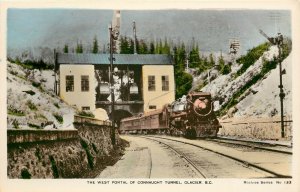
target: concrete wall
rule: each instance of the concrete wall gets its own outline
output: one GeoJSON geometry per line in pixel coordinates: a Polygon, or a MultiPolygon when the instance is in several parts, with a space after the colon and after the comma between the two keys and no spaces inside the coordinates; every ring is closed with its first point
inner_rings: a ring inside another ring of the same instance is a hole
{"type": "Polygon", "coordinates": [[[93,177],[100,172],[98,169],[113,150],[113,148],[110,137],[110,126],[104,125],[99,125],[75,123],[76,130],[57,130],[53,131],[39,130],[7,130],[8,146],[8,178],[24,178],[28,177],[33,178],[76,178],[93,177]]]}
{"type": "Polygon", "coordinates": [[[66,102],[71,105],[76,105],[81,111],[82,107],[90,107],[90,110],[94,110],[95,108],[96,95],[95,86],[96,78],[95,80],[94,67],[93,65],[65,65],[61,64],[60,67],[59,75],[60,83],[60,97],[66,102]],[[72,92],[66,92],[66,75],[73,75],[74,77],[74,91],[72,92]],[[89,91],[86,91],[82,92],[81,89],[81,75],[85,75],[89,76],[89,91]]]}
{"type": "Polygon", "coordinates": [[[152,111],[149,109],[149,105],[155,105],[156,109],[160,109],[166,104],[173,102],[175,99],[175,88],[174,73],[174,69],[173,65],[144,65],[142,69],[143,87],[144,108],[144,112],[152,111]],[[148,76],[151,75],[155,76],[155,91],[149,91],[148,88],[148,76]],[[169,90],[167,91],[162,91],[162,76],[168,76],[169,78],[169,90]]]}
{"type": "Polygon", "coordinates": [[[229,136],[235,136],[249,138],[259,139],[282,140],[291,140],[292,138],[292,122],[290,118],[285,118],[285,124],[284,122],[285,127],[284,129],[285,133],[285,137],[281,139],[281,128],[280,117],[271,117],[269,118],[264,118],[256,119],[258,118],[252,119],[254,118],[233,118],[224,120],[220,120],[222,127],[219,132],[220,135],[229,136]]]}

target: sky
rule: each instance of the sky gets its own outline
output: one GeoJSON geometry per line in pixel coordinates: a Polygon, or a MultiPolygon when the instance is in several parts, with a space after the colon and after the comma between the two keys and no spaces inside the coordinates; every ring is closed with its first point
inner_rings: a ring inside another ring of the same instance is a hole
{"type": "MultiPolygon", "coordinates": [[[[229,39],[236,38],[240,40],[241,44],[241,53],[267,40],[259,33],[259,29],[261,29],[270,36],[274,36],[278,31],[291,38],[291,15],[289,11],[277,10],[154,10],[140,10],[136,11],[126,10],[121,10],[121,29],[120,34],[132,37],[132,22],[135,21],[137,29],[137,37],[148,41],[167,38],[175,43],[181,42],[190,43],[194,40],[199,46],[200,50],[214,52],[221,51],[225,52],[229,50],[229,39]]],[[[69,9],[14,9],[8,9],[7,18],[7,27],[8,49],[21,49],[39,47],[62,48],[64,44],[75,45],[77,41],[82,42],[84,46],[91,46],[94,37],[96,36],[101,45],[108,43],[108,27],[112,20],[113,14],[113,10],[91,10],[69,9]]]]}

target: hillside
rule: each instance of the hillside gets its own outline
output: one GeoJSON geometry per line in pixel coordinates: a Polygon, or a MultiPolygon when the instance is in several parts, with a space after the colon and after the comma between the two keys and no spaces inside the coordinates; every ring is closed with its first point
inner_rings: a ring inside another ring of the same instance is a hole
{"type": "Polygon", "coordinates": [[[10,130],[11,128],[20,129],[73,129],[73,115],[77,111],[65,103],[57,96],[53,93],[54,82],[53,71],[49,70],[36,70],[38,69],[31,70],[13,63],[7,62],[7,109],[8,113],[7,120],[7,126],[10,130]]]}
{"type": "MultiPolygon", "coordinates": [[[[278,67],[265,73],[261,72],[266,68],[266,64],[270,65],[274,58],[278,57],[278,49],[276,46],[272,46],[267,50],[255,62],[240,75],[236,73],[239,69],[233,70],[227,75],[220,75],[214,80],[201,89],[201,91],[211,92],[213,97],[215,100],[215,110],[219,110],[219,114],[224,118],[233,117],[269,117],[279,115],[280,112],[279,91],[278,87],[279,83],[278,67]]],[[[286,69],[287,74],[283,76],[284,91],[286,94],[284,101],[285,115],[292,115],[292,96],[291,92],[292,88],[291,75],[291,54],[282,62],[283,66],[283,69],[286,69]]],[[[241,65],[239,65],[240,69],[241,65]]]]}
{"type": "MultiPolygon", "coordinates": [[[[280,100],[278,95],[279,91],[278,84],[279,86],[279,65],[277,68],[271,71],[269,75],[263,81],[259,82],[252,87],[251,86],[252,91],[241,101],[236,105],[237,110],[234,116],[271,116],[280,115],[280,100]]],[[[291,53],[282,63],[282,68],[286,70],[286,74],[282,78],[285,95],[284,102],[284,114],[291,116],[292,114],[292,67],[291,63],[292,58],[291,53]]]]}

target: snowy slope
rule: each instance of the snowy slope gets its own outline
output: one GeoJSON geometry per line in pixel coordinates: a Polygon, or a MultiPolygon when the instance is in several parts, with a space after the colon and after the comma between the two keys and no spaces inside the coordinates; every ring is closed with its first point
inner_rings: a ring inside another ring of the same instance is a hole
{"type": "MultiPolygon", "coordinates": [[[[235,114],[235,116],[271,116],[280,115],[280,110],[279,87],[278,89],[279,81],[279,65],[277,68],[271,71],[267,78],[253,86],[254,92],[252,92],[236,106],[238,110],[235,114]]],[[[284,111],[285,115],[292,115],[292,72],[292,53],[282,62],[282,68],[286,70],[286,74],[283,77],[283,81],[284,91],[286,95],[284,99],[284,111]]]]}
{"type": "Polygon", "coordinates": [[[272,46],[269,51],[267,51],[252,65],[241,75],[236,78],[234,78],[234,72],[231,73],[227,75],[222,75],[220,76],[209,84],[202,88],[201,91],[207,92],[211,92],[213,97],[217,97],[221,101],[221,105],[228,102],[234,94],[256,75],[259,74],[262,68],[263,64],[263,57],[267,60],[271,60],[273,57],[278,55],[278,49],[276,46],[272,46]]]}
{"type": "Polygon", "coordinates": [[[50,124],[42,127],[45,129],[51,129],[55,128],[62,129],[73,129],[73,116],[76,110],[61,101],[59,97],[54,94],[53,89],[54,82],[53,71],[47,70],[48,71],[30,70],[26,69],[18,65],[7,62],[7,105],[8,115],[7,120],[8,128],[42,128],[41,124],[50,124]],[[54,116],[63,117],[63,122],[59,122],[54,116]]]}
{"type": "MultiPolygon", "coordinates": [[[[270,71],[265,77],[266,78],[261,80],[252,86],[242,95],[238,104],[227,113],[234,117],[251,117],[256,116],[263,117],[267,117],[280,115],[279,85],[279,70],[277,65],[277,68],[270,71]]],[[[234,79],[234,72],[227,75],[221,75],[219,76],[209,84],[202,88],[200,91],[211,92],[213,97],[220,102],[220,106],[230,100],[232,96],[250,80],[261,71],[263,62],[263,57],[267,60],[271,60],[274,56],[278,56],[278,48],[275,46],[271,46],[269,50],[264,53],[262,57],[261,57],[241,75],[234,79]]],[[[292,116],[292,96],[291,92],[292,88],[292,78],[291,76],[292,72],[291,53],[282,63],[284,69],[286,69],[286,75],[283,75],[283,85],[286,96],[284,100],[284,111],[285,115],[292,116]]]]}

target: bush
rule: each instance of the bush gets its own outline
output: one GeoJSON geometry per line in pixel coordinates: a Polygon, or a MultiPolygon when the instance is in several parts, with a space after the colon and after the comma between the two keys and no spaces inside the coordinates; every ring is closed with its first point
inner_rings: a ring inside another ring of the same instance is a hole
{"type": "Polygon", "coordinates": [[[28,123],[28,126],[32,128],[40,129],[41,127],[38,125],[30,123],[28,123]]]}
{"type": "Polygon", "coordinates": [[[51,164],[52,169],[54,178],[59,178],[58,168],[57,167],[54,157],[50,155],[49,157],[51,164]]]}
{"type": "Polygon", "coordinates": [[[268,50],[270,46],[270,44],[266,42],[256,47],[249,50],[247,54],[242,56],[238,59],[237,58],[237,63],[242,64],[242,66],[237,72],[237,74],[238,76],[242,74],[252,65],[262,56],[264,52],[268,50]]]}
{"type": "Polygon", "coordinates": [[[12,125],[13,123],[13,128],[18,129],[19,129],[19,122],[17,120],[13,120],[13,121],[12,125]]]}
{"type": "Polygon", "coordinates": [[[93,113],[90,111],[81,111],[77,113],[78,115],[88,117],[94,118],[95,117],[93,113]]]}
{"type": "Polygon", "coordinates": [[[60,107],[58,103],[54,103],[54,106],[58,108],[59,110],[60,107]]]}
{"type": "Polygon", "coordinates": [[[35,82],[32,82],[32,86],[37,87],[35,88],[40,87],[41,83],[37,82],[33,81],[35,82]]]}
{"type": "Polygon", "coordinates": [[[86,152],[87,157],[90,168],[93,169],[94,167],[93,159],[94,159],[90,152],[88,147],[88,143],[83,139],[80,140],[82,146],[86,152]]]}
{"type": "Polygon", "coordinates": [[[30,109],[31,110],[36,111],[37,109],[38,108],[34,105],[35,104],[30,101],[32,100],[28,100],[26,104],[30,109]]]}
{"type": "Polygon", "coordinates": [[[9,106],[8,109],[8,113],[9,115],[20,116],[25,116],[25,113],[21,110],[16,109],[11,106],[9,106]]]}
{"type": "Polygon", "coordinates": [[[31,175],[27,169],[25,167],[23,170],[22,168],[21,175],[22,179],[31,179],[31,175]]]}
{"type": "Polygon", "coordinates": [[[31,90],[27,90],[29,91],[22,91],[30,95],[35,95],[35,92],[31,90]]]}
{"type": "Polygon", "coordinates": [[[56,113],[53,113],[53,115],[60,124],[64,123],[63,122],[63,117],[60,115],[56,113]]]}
{"type": "Polygon", "coordinates": [[[231,68],[230,65],[226,64],[228,65],[224,65],[222,69],[221,68],[220,72],[222,75],[226,75],[230,73],[231,72],[231,68]]]}
{"type": "Polygon", "coordinates": [[[46,70],[48,69],[52,69],[55,67],[52,65],[46,64],[42,59],[38,60],[26,60],[22,62],[17,58],[15,61],[11,60],[15,63],[22,66],[23,67],[29,69],[37,69],[42,70],[42,69],[46,70]]]}
{"type": "Polygon", "coordinates": [[[192,75],[189,74],[184,72],[185,71],[181,71],[177,72],[175,80],[176,82],[176,99],[181,98],[182,96],[187,94],[192,87],[193,78],[192,75]]]}

